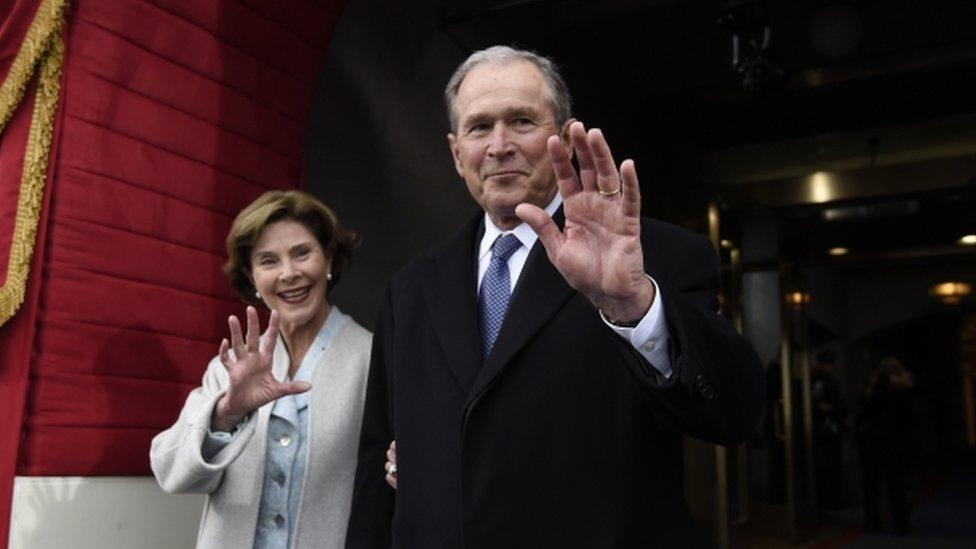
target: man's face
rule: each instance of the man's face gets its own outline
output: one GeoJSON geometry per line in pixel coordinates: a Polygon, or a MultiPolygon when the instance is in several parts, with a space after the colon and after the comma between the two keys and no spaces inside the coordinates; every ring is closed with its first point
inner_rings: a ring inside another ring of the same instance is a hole
{"type": "Polygon", "coordinates": [[[458,126],[448,137],[456,168],[472,195],[496,225],[503,229],[513,228],[521,222],[515,215],[515,206],[527,202],[544,208],[556,194],[555,176],[547,151],[547,138],[557,132],[547,86],[540,71],[531,62],[519,60],[503,65],[488,63],[478,65],[469,72],[461,83],[455,103],[458,126]]]}

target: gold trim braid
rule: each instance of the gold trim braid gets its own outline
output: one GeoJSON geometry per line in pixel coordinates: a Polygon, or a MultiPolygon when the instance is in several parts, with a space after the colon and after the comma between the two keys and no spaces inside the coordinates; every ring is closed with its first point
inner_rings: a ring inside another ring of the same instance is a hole
{"type": "Polygon", "coordinates": [[[60,36],[67,0],[42,0],[18,53],[0,89],[0,133],[2,133],[23,98],[28,85],[35,72],[39,73],[37,87],[24,158],[22,175],[6,277],[0,291],[0,326],[6,323],[16,312],[23,301],[43,203],[44,187],[53,135],[54,119],[58,106],[64,49],[60,36]]]}

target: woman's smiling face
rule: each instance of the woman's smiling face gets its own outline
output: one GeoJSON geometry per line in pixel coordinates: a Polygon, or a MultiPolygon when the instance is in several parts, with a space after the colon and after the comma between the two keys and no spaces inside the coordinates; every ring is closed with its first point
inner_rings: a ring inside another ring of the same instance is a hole
{"type": "Polygon", "coordinates": [[[253,283],[267,307],[277,311],[284,331],[291,331],[322,319],[327,315],[329,306],[326,299],[327,280],[331,265],[331,258],[311,232],[300,222],[288,218],[269,224],[262,232],[251,252],[251,272],[253,283]]]}

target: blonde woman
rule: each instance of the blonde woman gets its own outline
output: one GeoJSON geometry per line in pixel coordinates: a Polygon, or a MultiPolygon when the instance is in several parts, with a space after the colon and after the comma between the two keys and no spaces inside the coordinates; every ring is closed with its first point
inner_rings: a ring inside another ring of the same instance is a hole
{"type": "Polygon", "coordinates": [[[228,261],[225,270],[236,293],[248,304],[244,326],[236,316],[229,317],[229,337],[220,342],[218,355],[210,362],[200,386],[191,392],[175,424],[152,440],[151,466],[162,489],[175,493],[190,492],[208,494],[196,547],[251,547],[262,548],[343,547],[356,465],[356,456],[372,335],[329,303],[329,294],[348,267],[358,240],[328,207],[310,195],[297,191],[270,191],[239,213],[227,238],[228,261]],[[270,309],[270,323],[261,337],[256,306],[270,309]]]}

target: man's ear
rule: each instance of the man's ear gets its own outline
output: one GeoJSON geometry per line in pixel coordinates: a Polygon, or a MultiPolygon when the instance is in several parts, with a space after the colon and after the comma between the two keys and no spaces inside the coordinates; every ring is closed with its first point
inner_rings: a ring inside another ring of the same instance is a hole
{"type": "Polygon", "coordinates": [[[452,157],[458,174],[463,178],[464,176],[464,169],[460,153],[455,135],[450,132],[447,136],[452,157]]]}
{"type": "Polygon", "coordinates": [[[559,133],[560,140],[567,149],[571,162],[574,156],[574,148],[570,138],[570,126],[578,120],[574,118],[569,118],[562,126],[559,133]]]}

